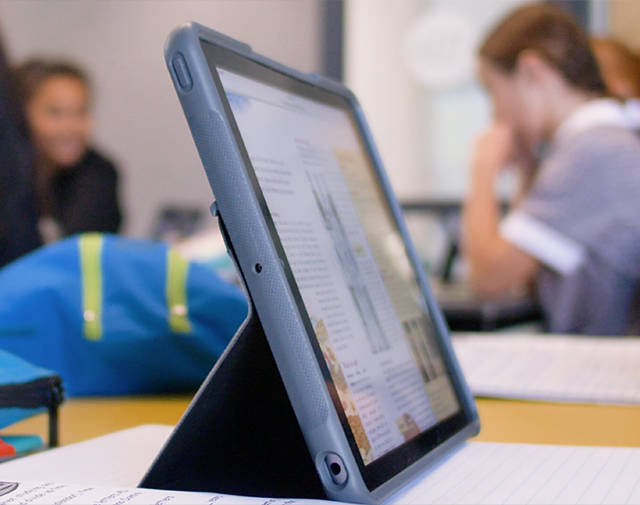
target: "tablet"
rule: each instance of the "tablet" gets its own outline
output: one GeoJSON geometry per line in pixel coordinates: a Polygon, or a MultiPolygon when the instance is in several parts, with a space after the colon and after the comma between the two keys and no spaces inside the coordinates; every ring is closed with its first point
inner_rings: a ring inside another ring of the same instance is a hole
{"type": "Polygon", "coordinates": [[[336,500],[365,503],[382,502],[479,430],[477,413],[450,345],[447,328],[433,298],[357,100],[346,87],[318,76],[304,74],[253,53],[250,47],[192,22],[173,31],[166,46],[166,61],[217,203],[215,207],[272,353],[307,446],[327,496],[336,500]]]}

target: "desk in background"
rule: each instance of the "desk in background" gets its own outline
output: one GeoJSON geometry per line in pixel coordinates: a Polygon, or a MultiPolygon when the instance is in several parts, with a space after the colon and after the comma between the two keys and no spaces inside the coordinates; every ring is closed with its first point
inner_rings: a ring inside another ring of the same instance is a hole
{"type": "MultiPolygon", "coordinates": [[[[117,431],[144,424],[159,424],[176,425],[192,399],[190,395],[177,396],[106,397],[88,398],[70,398],[60,407],[59,418],[59,435],[60,445],[65,445],[86,440],[117,431]]],[[[15,424],[2,430],[2,434],[13,434],[34,433],[46,438],[48,424],[46,414],[43,413],[15,424]]]]}
{"type": "MultiPolygon", "coordinates": [[[[640,447],[640,406],[627,406],[571,404],[487,399],[479,398],[477,402],[482,427],[480,435],[473,440],[488,442],[535,443],[540,444],[640,447]]],[[[142,424],[176,424],[191,401],[189,396],[167,396],[163,397],[86,398],[72,398],[62,405],[60,413],[60,441],[63,446],[142,424]]],[[[47,429],[46,413],[21,422],[3,431],[3,433],[35,433],[46,437],[47,429]]]]}
{"type": "MultiPolygon", "coordinates": [[[[444,233],[445,240],[443,257],[432,259],[433,266],[430,275],[430,285],[449,326],[452,331],[491,331],[522,323],[540,322],[541,318],[541,311],[535,299],[527,294],[511,295],[496,299],[482,299],[475,294],[467,283],[456,280],[453,274],[454,265],[459,255],[459,239],[462,202],[458,200],[427,199],[401,201],[402,209],[406,216],[411,215],[431,216],[439,223],[444,233]]],[[[506,212],[508,205],[502,202],[502,211],[506,212]]]]}
{"type": "Polygon", "coordinates": [[[467,283],[462,282],[454,283],[445,283],[437,279],[430,279],[430,287],[444,315],[451,330],[461,332],[491,331],[525,323],[537,323],[541,321],[541,313],[539,305],[531,295],[525,294],[511,294],[495,299],[484,299],[475,294],[467,283]]]}

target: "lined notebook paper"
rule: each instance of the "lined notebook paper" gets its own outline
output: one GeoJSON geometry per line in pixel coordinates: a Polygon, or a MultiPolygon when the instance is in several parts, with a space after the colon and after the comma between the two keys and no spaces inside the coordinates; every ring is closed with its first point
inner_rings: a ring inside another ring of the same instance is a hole
{"type": "Polygon", "coordinates": [[[640,449],[606,448],[512,444],[469,443],[392,502],[399,504],[521,504],[527,503],[564,504],[615,504],[640,503],[640,449]]]}
{"type": "Polygon", "coordinates": [[[453,345],[469,387],[474,395],[479,396],[570,402],[629,404],[640,403],[640,338],[548,336],[544,335],[533,336],[501,334],[488,336],[463,334],[454,336],[453,345]]]}
{"type": "MultiPolygon", "coordinates": [[[[401,493],[391,499],[387,505],[455,503],[511,504],[538,503],[640,503],[640,449],[620,448],[553,446],[472,442],[465,444],[441,463],[416,480],[401,493]]],[[[77,503],[101,503],[105,505],[122,502],[126,498],[127,503],[208,503],[233,504],[296,503],[300,505],[320,502],[311,500],[277,501],[199,493],[176,494],[169,492],[133,490],[171,432],[171,428],[151,425],[127,430],[0,465],[0,481],[21,482],[21,493],[33,489],[42,496],[30,503],[53,503],[63,500],[70,505],[77,503]],[[70,495],[78,495],[75,499],[66,500],[70,495]],[[42,493],[52,490],[51,495],[42,493]]],[[[12,495],[0,496],[1,505],[12,495]]]]}

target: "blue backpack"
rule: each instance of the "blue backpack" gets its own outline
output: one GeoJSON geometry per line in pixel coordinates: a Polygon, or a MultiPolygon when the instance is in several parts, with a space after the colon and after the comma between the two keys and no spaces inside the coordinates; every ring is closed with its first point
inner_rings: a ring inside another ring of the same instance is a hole
{"type": "Polygon", "coordinates": [[[248,307],[245,296],[236,286],[225,281],[209,268],[186,260],[162,243],[97,234],[85,234],[66,239],[36,251],[0,269],[0,347],[34,364],[57,372],[62,378],[67,393],[71,395],[99,395],[174,392],[197,389],[246,316],[248,307]]]}

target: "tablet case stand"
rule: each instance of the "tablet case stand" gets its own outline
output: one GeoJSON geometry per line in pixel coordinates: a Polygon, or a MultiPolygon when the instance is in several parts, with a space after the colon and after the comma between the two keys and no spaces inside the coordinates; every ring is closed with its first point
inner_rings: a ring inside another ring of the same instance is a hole
{"type": "MultiPolygon", "coordinates": [[[[158,458],[142,481],[140,487],[172,490],[201,491],[274,498],[327,498],[295,416],[259,319],[250,300],[250,315],[218,361],[158,458]]],[[[230,255],[235,256],[227,239],[230,255]]],[[[220,226],[226,239],[226,235],[221,219],[220,226]]]]}

